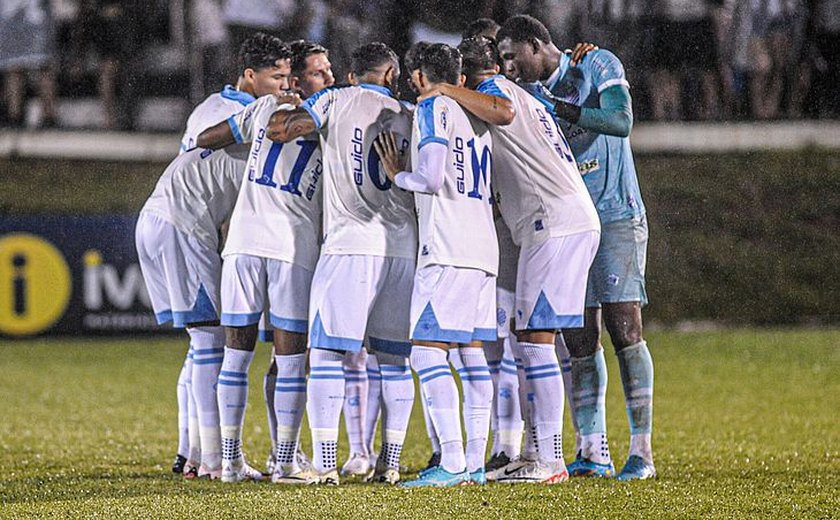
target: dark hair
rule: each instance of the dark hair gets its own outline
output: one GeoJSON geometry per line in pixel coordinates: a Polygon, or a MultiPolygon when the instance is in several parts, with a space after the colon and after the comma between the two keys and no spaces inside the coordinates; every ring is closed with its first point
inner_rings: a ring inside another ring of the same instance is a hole
{"type": "Polygon", "coordinates": [[[257,32],[242,43],[239,53],[240,69],[240,74],[246,69],[259,70],[276,66],[277,60],[289,59],[293,56],[290,48],[278,38],[266,34],[261,32],[257,32]]]}
{"type": "Polygon", "coordinates": [[[471,22],[462,32],[462,38],[465,39],[472,38],[480,35],[484,35],[485,32],[490,31],[494,33],[494,37],[500,28],[499,24],[492,19],[488,18],[480,18],[471,22]]]}
{"type": "Polygon", "coordinates": [[[436,43],[428,46],[420,55],[420,69],[428,78],[431,83],[443,83],[458,84],[459,79],[462,67],[462,61],[460,53],[457,49],[443,43],[436,43]]]}
{"type": "Polygon", "coordinates": [[[328,50],[320,44],[314,42],[303,40],[297,40],[289,43],[292,55],[291,60],[291,73],[298,76],[306,69],[306,61],[308,57],[317,54],[328,54],[328,50]]]}
{"type": "Polygon", "coordinates": [[[495,40],[488,38],[480,36],[465,39],[459,44],[458,49],[462,56],[464,73],[469,76],[482,71],[492,70],[494,66],[498,65],[500,60],[499,52],[495,40]]]}
{"type": "Polygon", "coordinates": [[[508,38],[515,42],[524,42],[533,38],[547,44],[552,42],[551,37],[546,27],[540,21],[533,17],[528,15],[517,15],[506,20],[497,34],[497,41],[501,41],[508,38]]]}
{"type": "Polygon", "coordinates": [[[410,47],[406,53],[404,59],[405,69],[410,73],[420,68],[422,56],[425,51],[431,44],[425,41],[419,41],[410,47]]]}
{"type": "Polygon", "coordinates": [[[399,67],[399,59],[392,49],[385,44],[380,42],[372,42],[361,46],[355,49],[351,56],[351,65],[350,69],[355,76],[360,76],[371,71],[384,64],[389,63],[399,67]]]}

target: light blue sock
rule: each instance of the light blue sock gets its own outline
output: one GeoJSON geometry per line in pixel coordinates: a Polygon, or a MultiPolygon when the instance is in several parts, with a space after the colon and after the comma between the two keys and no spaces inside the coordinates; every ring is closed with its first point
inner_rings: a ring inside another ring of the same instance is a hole
{"type": "Polygon", "coordinates": [[[606,432],[606,414],[605,403],[607,384],[607,369],[603,349],[599,348],[594,355],[578,358],[572,358],[571,362],[572,374],[572,398],[574,402],[573,411],[576,423],[580,431],[581,440],[580,451],[582,457],[597,463],[605,464],[611,462],[606,432]]]}
{"type": "Polygon", "coordinates": [[[631,436],[630,455],[639,455],[647,461],[652,462],[652,452],[650,442],[652,427],[654,369],[652,359],[645,340],[617,352],[621,377],[625,395],[626,407],[631,436]]]}

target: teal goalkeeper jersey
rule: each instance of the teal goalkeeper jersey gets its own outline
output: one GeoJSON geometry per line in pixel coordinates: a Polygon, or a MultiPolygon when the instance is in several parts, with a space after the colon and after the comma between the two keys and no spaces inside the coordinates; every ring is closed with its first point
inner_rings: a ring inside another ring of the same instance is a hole
{"type": "MultiPolygon", "coordinates": [[[[581,174],[594,203],[602,224],[634,217],[645,213],[629,138],[598,134],[562,120],[557,121],[567,138],[581,174]]],[[[546,82],[548,89],[556,96],[566,102],[587,108],[600,108],[599,95],[606,89],[620,84],[629,88],[622,64],[616,56],[607,50],[600,49],[587,54],[576,67],[571,67],[569,55],[563,54],[558,68],[546,82]]]]}

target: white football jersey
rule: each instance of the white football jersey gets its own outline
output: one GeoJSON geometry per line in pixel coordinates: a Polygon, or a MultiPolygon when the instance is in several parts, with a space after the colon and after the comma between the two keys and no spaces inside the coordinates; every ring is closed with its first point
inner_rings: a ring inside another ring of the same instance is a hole
{"type": "Polygon", "coordinates": [[[324,223],[323,254],[344,254],[415,258],[417,247],[417,235],[412,194],[393,185],[381,169],[381,163],[373,145],[374,139],[384,131],[393,131],[402,145],[407,149],[411,131],[411,114],[384,86],[364,85],[324,89],[307,99],[302,106],[309,112],[319,129],[324,157],[324,223]]]}
{"type": "Polygon", "coordinates": [[[246,163],[248,146],[236,145],[222,150],[195,149],[182,154],[173,160],[161,176],[141,211],[153,213],[187,235],[193,236],[212,249],[218,249],[218,232],[223,222],[230,216],[237,198],[241,176],[246,163]]]}
{"type": "Polygon", "coordinates": [[[478,91],[510,99],[513,103],[516,115],[512,123],[505,126],[490,126],[494,148],[494,188],[501,213],[511,232],[514,242],[520,246],[532,245],[546,239],[600,229],[599,219],[592,200],[582,179],[566,139],[542,104],[514,83],[498,75],[487,79],[477,87],[478,91]]]}
{"type": "Polygon", "coordinates": [[[315,134],[286,143],[273,142],[266,137],[266,129],[271,115],[279,109],[291,109],[290,105],[279,106],[273,94],[262,97],[228,120],[237,142],[251,142],[250,150],[241,180],[240,192],[232,215],[226,244],[222,256],[244,254],[286,261],[313,271],[318,258],[322,203],[320,190],[322,170],[321,150],[315,134]]]}
{"type": "Polygon", "coordinates": [[[230,85],[226,85],[222,91],[211,95],[198,105],[195,108],[188,118],[186,130],[182,138],[179,153],[195,148],[198,135],[205,130],[227,119],[231,116],[243,110],[245,106],[254,101],[254,97],[245,92],[238,91],[230,85]]]}
{"type": "Polygon", "coordinates": [[[442,188],[435,194],[416,192],[415,199],[419,229],[418,269],[431,264],[480,269],[494,276],[498,271],[499,252],[492,209],[491,174],[493,157],[490,131],[486,124],[469,115],[453,99],[437,96],[425,100],[418,104],[414,114],[412,138],[412,164],[419,164],[419,150],[429,143],[440,143],[447,147],[446,167],[442,188]]]}

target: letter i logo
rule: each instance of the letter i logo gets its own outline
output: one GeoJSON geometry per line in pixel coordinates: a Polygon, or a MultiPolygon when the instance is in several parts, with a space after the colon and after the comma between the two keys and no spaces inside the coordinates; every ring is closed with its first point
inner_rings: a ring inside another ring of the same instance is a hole
{"type": "Polygon", "coordinates": [[[60,251],[49,242],[37,236],[24,233],[13,233],[0,237],[0,334],[15,336],[20,336],[36,334],[46,330],[60,320],[64,314],[69,302],[72,289],[72,281],[68,265],[60,251]]]}
{"type": "Polygon", "coordinates": [[[19,253],[13,256],[12,261],[14,269],[13,287],[14,299],[13,312],[18,316],[25,316],[27,309],[27,302],[26,295],[27,287],[25,269],[27,261],[26,256],[19,253]]]}

